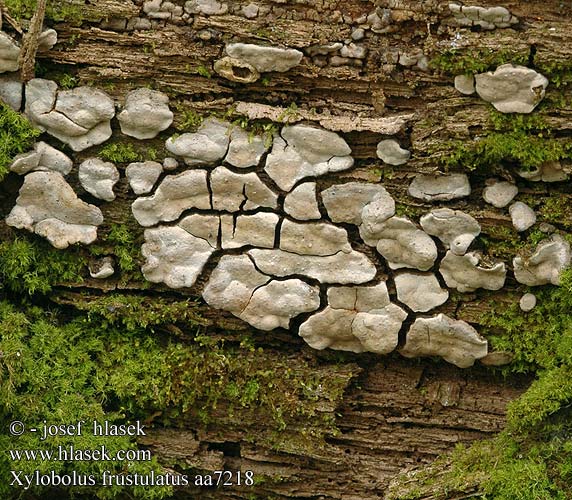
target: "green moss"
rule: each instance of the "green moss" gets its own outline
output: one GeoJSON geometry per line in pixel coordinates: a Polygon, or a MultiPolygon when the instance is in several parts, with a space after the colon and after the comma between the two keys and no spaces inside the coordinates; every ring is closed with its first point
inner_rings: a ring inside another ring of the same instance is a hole
{"type": "Polygon", "coordinates": [[[398,201],[397,201],[395,205],[395,215],[402,217],[404,216],[413,219],[418,219],[427,212],[427,209],[423,207],[410,205],[410,204],[398,201]]]}
{"type": "Polygon", "coordinates": [[[40,134],[39,130],[33,127],[25,117],[8,106],[0,102],[0,182],[8,172],[10,164],[16,155],[30,150],[36,139],[40,134]]]}
{"type": "Polygon", "coordinates": [[[471,75],[476,73],[480,73],[492,70],[503,64],[510,63],[524,65],[528,63],[529,55],[528,51],[522,52],[507,50],[477,49],[468,50],[452,49],[437,54],[430,62],[430,66],[443,72],[452,75],[466,74],[471,75]]]}
{"type": "Polygon", "coordinates": [[[68,73],[60,74],[56,80],[60,88],[67,90],[75,88],[79,85],[79,79],[68,73]]]}
{"type": "MultiPolygon", "coordinates": [[[[96,449],[104,445],[111,455],[122,449],[135,450],[137,445],[131,437],[94,436],[87,431],[80,436],[60,436],[49,443],[40,441],[41,436],[30,432],[17,438],[7,435],[7,423],[12,420],[24,420],[27,426],[39,425],[44,421],[51,423],[72,423],[80,420],[118,423],[127,421],[120,404],[109,404],[114,398],[127,399],[126,391],[120,380],[133,383],[142,377],[142,370],[148,370],[150,378],[164,375],[164,366],[152,364],[158,361],[160,353],[149,338],[138,339],[116,330],[107,332],[93,324],[87,326],[81,321],[61,322],[53,315],[32,307],[18,308],[6,302],[0,302],[0,351],[3,355],[0,365],[0,417],[3,423],[0,438],[1,449],[55,449],[59,444],[65,448],[72,445],[77,449],[96,449]],[[107,350],[116,348],[126,357],[119,361],[107,350]],[[128,373],[136,367],[136,372],[128,373]]],[[[147,473],[152,469],[159,473],[161,469],[155,460],[148,462],[67,462],[32,460],[10,460],[4,452],[0,458],[1,477],[9,477],[9,470],[22,470],[27,475],[38,469],[42,474],[52,470],[58,473],[94,474],[100,479],[102,471],[147,473]]],[[[89,495],[93,498],[116,498],[123,488],[72,488],[69,493],[89,495]]],[[[170,492],[168,488],[132,488],[134,498],[163,498],[170,492]]],[[[13,498],[14,490],[7,481],[1,481],[0,493],[1,498],[13,498]]],[[[135,393],[141,389],[136,383],[131,389],[135,393]]],[[[33,487],[32,492],[39,493],[40,489],[33,487]]]]}
{"type": "Polygon", "coordinates": [[[141,153],[135,150],[134,146],[130,143],[120,142],[111,143],[101,148],[97,154],[101,159],[115,163],[124,163],[140,161],[144,159],[141,153]]]}
{"type": "Polygon", "coordinates": [[[210,78],[209,79],[212,77],[212,73],[211,72],[206,66],[202,65],[201,65],[197,67],[197,74],[206,78],[210,78]]]}
{"type": "MultiPolygon", "coordinates": [[[[58,0],[48,2],[46,8],[46,18],[58,22],[68,22],[76,24],[80,23],[83,17],[81,7],[84,4],[78,0],[58,0]]],[[[4,0],[4,3],[9,13],[17,20],[26,19],[30,19],[34,13],[37,5],[37,0],[4,0]]]]}
{"type": "Polygon", "coordinates": [[[115,255],[120,273],[120,283],[124,285],[131,281],[135,281],[139,282],[143,285],[148,285],[148,282],[144,280],[140,270],[142,264],[140,247],[142,243],[142,238],[140,234],[136,234],[132,227],[126,224],[112,224],[108,227],[103,227],[99,229],[99,238],[97,243],[89,246],[88,251],[93,255],[97,257],[108,255],[115,255]]]}
{"type": "MultiPolygon", "coordinates": [[[[213,414],[240,431],[246,421],[257,432],[249,437],[255,441],[265,438],[257,433],[269,426],[286,441],[301,428],[307,443],[335,432],[332,415],[351,376],[351,372],[333,375],[328,369],[296,357],[285,357],[283,352],[264,351],[248,342],[231,344],[206,334],[190,337],[191,331],[204,323],[191,303],[159,303],[154,306],[133,296],[112,296],[90,304],[89,313],[59,315],[55,309],[49,312],[33,307],[0,301],[0,425],[0,444],[5,448],[45,449],[47,445],[31,432],[17,439],[7,434],[7,423],[25,416],[27,425],[36,425],[45,420],[55,423],[100,420],[115,423],[134,421],[152,414],[157,422],[169,423],[183,415],[187,423],[203,421],[207,426],[213,414]],[[156,333],[169,326],[174,320],[185,330],[186,343],[156,333]],[[144,325],[157,327],[155,333],[144,325]],[[218,407],[225,408],[221,417],[218,407]]],[[[28,473],[37,469],[100,475],[103,470],[144,473],[151,469],[162,470],[156,462],[115,463],[111,462],[58,462],[22,461],[10,463],[6,454],[1,454],[0,465],[3,475],[15,467],[28,473]]],[[[88,434],[82,436],[60,437],[54,440],[55,445],[94,449],[104,444],[111,453],[119,449],[136,449],[136,442],[130,437],[98,437],[88,434]]],[[[128,496],[120,488],[96,488],[89,489],[71,488],[70,492],[95,498],[161,498],[171,493],[168,488],[131,489],[128,496]]],[[[11,492],[6,481],[0,484],[0,496],[7,499],[11,492]]]]}
{"type": "Polygon", "coordinates": [[[530,170],[548,161],[555,161],[572,158],[572,145],[541,133],[533,135],[521,131],[516,132],[493,132],[472,142],[462,141],[450,141],[444,144],[443,153],[439,158],[439,162],[449,168],[454,167],[460,167],[470,171],[480,169],[486,169],[497,164],[507,162],[522,168],[530,170]]]}
{"type": "Polygon", "coordinates": [[[504,260],[510,260],[515,254],[519,250],[523,248],[524,242],[512,226],[506,226],[498,224],[485,227],[478,240],[483,244],[484,248],[486,254],[492,257],[504,260]]]}
{"type": "Polygon", "coordinates": [[[543,202],[539,210],[542,220],[547,222],[561,225],[567,228],[572,227],[572,205],[571,200],[568,196],[560,194],[561,195],[554,195],[543,199],[543,202]]]}
{"type": "Polygon", "coordinates": [[[26,239],[18,237],[12,241],[5,241],[0,244],[0,280],[6,289],[15,292],[33,294],[38,293],[43,294],[47,293],[57,284],[69,282],[77,284],[83,281],[82,275],[86,267],[87,261],[81,254],[80,249],[76,247],[69,248],[64,251],[55,249],[48,243],[40,239],[26,239]]]}
{"type": "Polygon", "coordinates": [[[195,111],[191,109],[181,109],[182,117],[177,129],[183,132],[193,132],[201,126],[204,120],[204,117],[195,111]]]}
{"type": "Polygon", "coordinates": [[[564,87],[572,83],[572,64],[568,61],[535,61],[536,70],[538,71],[548,78],[549,82],[558,88],[564,87]]]}
{"type": "Polygon", "coordinates": [[[490,168],[503,163],[508,163],[524,169],[533,169],[545,162],[572,158],[572,145],[565,141],[554,138],[553,133],[540,115],[505,115],[495,111],[491,111],[489,122],[490,130],[472,141],[460,140],[446,141],[439,145],[436,151],[438,161],[448,168],[454,167],[469,170],[490,170],[490,168]]]}
{"type": "Polygon", "coordinates": [[[505,304],[483,317],[483,323],[495,334],[489,339],[495,349],[512,351],[515,357],[513,363],[507,368],[513,371],[526,371],[556,368],[564,363],[572,363],[572,317],[568,312],[572,307],[572,271],[568,270],[561,274],[561,286],[557,287],[550,286],[533,289],[539,303],[533,310],[525,314],[519,309],[516,298],[508,308],[505,304]]]}
{"type": "Polygon", "coordinates": [[[120,326],[129,331],[135,331],[142,328],[153,331],[154,327],[166,324],[199,325],[207,325],[206,321],[201,317],[197,302],[189,299],[176,301],[158,297],[151,298],[139,295],[121,294],[116,293],[109,296],[87,297],[83,300],[78,300],[73,304],[78,310],[87,312],[87,318],[96,322],[104,327],[113,326],[120,326]]]}

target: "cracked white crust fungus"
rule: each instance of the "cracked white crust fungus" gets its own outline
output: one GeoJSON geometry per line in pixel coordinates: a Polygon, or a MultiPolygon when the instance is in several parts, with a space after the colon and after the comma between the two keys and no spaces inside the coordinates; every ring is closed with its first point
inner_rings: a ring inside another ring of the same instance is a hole
{"type": "Polygon", "coordinates": [[[430,235],[435,236],[444,244],[445,248],[450,249],[455,255],[463,255],[467,250],[475,238],[480,234],[481,228],[478,222],[471,216],[461,211],[457,211],[447,208],[435,209],[421,217],[420,223],[424,231],[430,235]]]}
{"type": "Polygon", "coordinates": [[[239,127],[234,127],[230,135],[230,142],[228,152],[224,161],[237,168],[245,168],[257,166],[260,162],[263,155],[268,148],[263,137],[259,135],[252,135],[239,127]]]}
{"type": "Polygon", "coordinates": [[[353,159],[350,155],[351,151],[345,140],[333,132],[305,125],[284,126],[281,132],[281,136],[275,136],[271,153],[267,157],[264,169],[273,181],[284,191],[290,191],[297,182],[307,177],[317,177],[327,173],[345,170],[353,166],[353,159]]]}
{"type": "Polygon", "coordinates": [[[470,183],[466,174],[445,174],[441,175],[423,174],[418,174],[411,183],[408,189],[408,194],[413,197],[426,201],[446,201],[466,197],[470,195],[471,191],[470,183]]]}
{"type": "Polygon", "coordinates": [[[276,208],[278,196],[261,180],[255,172],[243,173],[236,173],[225,167],[217,167],[212,172],[210,180],[210,185],[212,192],[212,208],[216,210],[231,212],[238,212],[242,210],[253,210],[261,207],[272,208],[276,208]]]}
{"type": "Polygon", "coordinates": [[[487,355],[488,348],[486,340],[480,336],[476,330],[466,322],[459,320],[454,320],[443,314],[440,314],[431,318],[417,318],[406,334],[406,344],[398,351],[404,356],[410,358],[416,357],[439,356],[451,363],[461,368],[467,368],[473,365],[475,361],[487,355]]]}
{"type": "Polygon", "coordinates": [[[327,256],[333,255],[339,252],[350,253],[352,248],[348,240],[348,236],[345,229],[333,225],[327,222],[305,223],[301,223],[295,222],[285,219],[282,224],[280,234],[280,249],[289,252],[295,253],[300,255],[327,256]]]}
{"type": "Polygon", "coordinates": [[[397,295],[398,300],[409,307],[413,312],[426,312],[446,302],[449,296],[449,292],[441,287],[435,275],[431,273],[413,273],[404,271],[396,274],[394,278],[397,295]]]}
{"type": "Polygon", "coordinates": [[[376,204],[373,208],[379,209],[381,204],[387,208],[388,217],[394,215],[395,209],[395,204],[393,199],[383,186],[376,184],[361,182],[349,182],[347,183],[334,185],[327,189],[321,192],[322,200],[330,219],[334,222],[345,222],[359,226],[363,222],[362,217],[363,211],[365,207],[376,199],[376,204]]]}
{"type": "Polygon", "coordinates": [[[360,226],[360,235],[366,244],[376,247],[377,251],[387,260],[390,269],[398,269],[406,267],[426,271],[432,267],[437,257],[437,248],[431,237],[421,230],[417,228],[415,224],[405,217],[398,217],[394,216],[379,224],[374,227],[375,231],[367,232],[364,225],[360,226]]]}
{"type": "Polygon", "coordinates": [[[410,151],[401,147],[397,141],[392,139],[386,139],[388,140],[383,140],[377,144],[377,148],[376,153],[378,158],[382,159],[384,163],[395,166],[403,165],[408,161],[411,155],[410,151]]]}
{"type": "Polygon", "coordinates": [[[105,92],[91,87],[83,86],[69,90],[59,91],[56,82],[37,78],[29,81],[26,85],[26,101],[25,112],[32,123],[68,145],[75,151],[81,151],[95,145],[101,144],[111,137],[112,133],[110,121],[116,113],[113,101],[105,92]]]}
{"type": "Polygon", "coordinates": [[[212,307],[228,311],[237,316],[246,308],[255,290],[270,281],[270,277],[259,272],[254,265],[253,261],[246,255],[223,255],[210,277],[202,293],[204,300],[212,307]]]}
{"type": "Polygon", "coordinates": [[[221,215],[221,236],[223,249],[229,249],[240,248],[246,246],[252,246],[264,248],[273,248],[275,244],[275,237],[276,227],[279,221],[279,215],[274,213],[259,212],[251,215],[239,215],[235,217],[229,214],[221,215]]]}
{"type": "Polygon", "coordinates": [[[181,227],[177,226],[159,226],[144,231],[145,242],[142,246],[142,254],[146,259],[141,269],[146,280],[155,283],[164,283],[171,288],[190,287],[194,285],[209,258],[215,250],[208,241],[202,238],[196,237],[181,227]]]}
{"type": "Polygon", "coordinates": [[[10,226],[18,228],[23,228],[42,236],[46,237],[53,246],[59,249],[67,248],[71,244],[80,243],[89,244],[97,239],[97,227],[103,223],[103,216],[99,208],[84,202],[78,198],[76,194],[60,173],[47,171],[28,173],[25,178],[14,207],[6,219],[6,223],[10,226]]]}
{"type": "Polygon", "coordinates": [[[536,223],[537,218],[534,210],[524,203],[522,202],[514,202],[509,208],[509,213],[511,217],[512,223],[515,229],[519,232],[525,231],[531,227],[536,223]]]}
{"type": "Polygon", "coordinates": [[[23,175],[31,171],[49,170],[58,172],[65,176],[70,173],[73,167],[73,162],[67,155],[44,142],[39,142],[34,144],[34,150],[16,155],[10,167],[10,170],[20,175],[23,175]]]}
{"type": "Polygon", "coordinates": [[[341,251],[332,255],[325,256],[301,255],[277,249],[253,249],[248,252],[256,264],[257,268],[266,274],[281,277],[300,275],[315,279],[323,283],[356,284],[364,283],[373,279],[378,271],[366,255],[353,250],[348,253],[341,251]]]}
{"type": "Polygon", "coordinates": [[[4,32],[0,31],[0,73],[17,71],[19,68],[19,64],[20,48],[12,38],[4,32]]]}
{"type": "Polygon", "coordinates": [[[300,327],[299,334],[310,346],[316,349],[323,349],[328,348],[359,353],[367,351],[382,354],[390,353],[398,346],[398,334],[403,322],[407,318],[407,313],[397,305],[390,303],[386,285],[382,283],[369,287],[333,287],[328,289],[328,306],[305,321],[300,327]]]}
{"type": "Polygon", "coordinates": [[[283,206],[285,213],[298,220],[306,220],[321,219],[321,214],[318,205],[316,194],[316,182],[306,182],[299,185],[286,195],[283,206]]]}
{"type": "Polygon", "coordinates": [[[147,194],[152,191],[155,184],[163,171],[163,167],[160,163],[153,161],[146,161],[144,162],[140,162],[130,163],[127,167],[125,173],[130,186],[134,193],[138,195],[147,194]]]}
{"type": "Polygon", "coordinates": [[[518,189],[515,184],[504,181],[500,182],[496,182],[493,180],[486,180],[491,183],[485,187],[483,191],[483,200],[497,208],[504,208],[511,202],[518,193],[518,189]]]}
{"type": "Polygon", "coordinates": [[[210,196],[207,185],[207,172],[203,170],[189,170],[179,174],[165,177],[152,196],[137,198],[132,205],[132,213],[140,225],[148,227],[156,224],[161,221],[167,222],[176,220],[184,211],[191,208],[211,209],[210,196]]]}
{"type": "Polygon", "coordinates": [[[291,319],[303,313],[314,311],[320,306],[319,289],[310,285],[299,279],[290,279],[282,281],[273,280],[255,290],[246,308],[240,313],[239,317],[254,327],[263,330],[271,330],[279,327],[288,328],[291,319]]]}
{"type": "Polygon", "coordinates": [[[165,144],[167,150],[175,156],[181,157],[187,165],[192,166],[211,164],[221,160],[226,156],[229,145],[230,139],[229,133],[230,129],[230,124],[215,118],[208,118],[203,123],[199,129],[193,133],[186,133],[176,137],[174,136],[168,139],[165,144]]]}
{"type": "Polygon", "coordinates": [[[247,63],[251,65],[260,73],[267,72],[285,72],[300,64],[303,57],[303,53],[295,49],[285,49],[273,47],[242,43],[231,43],[226,46],[226,53],[231,57],[247,63]]]}
{"type": "Polygon", "coordinates": [[[113,188],[120,178],[119,172],[113,163],[105,162],[98,158],[90,158],[80,164],[78,172],[78,176],[80,183],[85,190],[97,198],[110,202],[115,199],[115,195],[113,188]]]}

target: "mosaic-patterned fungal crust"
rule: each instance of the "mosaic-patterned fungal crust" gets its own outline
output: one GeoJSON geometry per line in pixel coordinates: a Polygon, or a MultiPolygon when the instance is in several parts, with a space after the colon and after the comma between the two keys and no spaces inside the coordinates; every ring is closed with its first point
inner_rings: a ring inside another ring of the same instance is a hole
{"type": "Polygon", "coordinates": [[[210,164],[223,159],[227,152],[229,144],[228,124],[215,118],[208,118],[195,133],[186,133],[176,137],[172,137],[167,140],[165,145],[167,150],[175,156],[180,157],[190,166],[210,164]]]}
{"type": "Polygon", "coordinates": [[[327,293],[328,305],[324,310],[312,316],[301,325],[299,333],[310,346],[317,349],[331,348],[359,353],[367,351],[382,354],[393,351],[397,347],[398,339],[398,333],[403,322],[407,318],[407,313],[395,304],[390,303],[386,285],[383,282],[377,285],[368,287],[335,287],[329,288],[327,293]]]}
{"type": "Polygon", "coordinates": [[[559,285],[561,272],[571,264],[571,255],[570,244],[562,236],[555,234],[548,240],[541,242],[530,256],[518,256],[513,259],[514,273],[517,281],[526,285],[532,286],[536,286],[548,284],[559,285]]]}
{"type": "Polygon", "coordinates": [[[97,198],[107,201],[112,201],[116,198],[113,189],[114,185],[118,182],[120,175],[116,167],[112,163],[104,161],[98,158],[90,158],[81,163],[79,167],[78,174],[79,180],[83,188],[88,192],[97,198]]]}
{"type": "MultiPolygon", "coordinates": [[[[175,175],[168,175],[154,188],[162,169],[158,163],[146,173],[146,164],[130,164],[127,175],[134,188],[141,182],[145,184],[132,207],[134,216],[145,229],[143,273],[148,280],[175,288],[195,287],[206,268],[213,268],[201,293],[210,306],[227,311],[261,330],[296,327],[300,336],[314,349],[328,348],[358,352],[389,353],[397,348],[399,335],[409,311],[423,314],[440,307],[448,300],[449,290],[441,284],[464,293],[480,289],[497,290],[504,285],[507,272],[504,262],[492,262],[468,250],[482,228],[472,215],[449,208],[435,208],[416,221],[395,214],[396,202],[383,185],[359,181],[331,183],[320,190],[320,177],[351,169],[354,163],[348,143],[336,133],[306,125],[285,126],[275,134],[271,145],[220,120],[210,118],[195,132],[167,140],[167,148],[188,166],[175,175]],[[385,281],[379,282],[381,269],[392,274],[396,298],[390,299],[385,281]],[[441,260],[439,249],[446,254],[441,260]]],[[[432,318],[415,318],[400,352],[405,356],[440,356],[462,368],[487,355],[487,344],[470,325],[439,314],[432,318]]],[[[468,196],[471,190],[466,174],[418,175],[409,188],[409,195],[430,202],[450,201],[468,196]]],[[[515,261],[516,278],[530,272],[545,273],[542,263],[561,269],[567,254],[559,242],[556,250],[539,249],[540,270],[533,271],[529,265],[515,261]]],[[[502,210],[518,192],[514,185],[490,182],[485,198],[502,210]]],[[[407,155],[386,140],[381,152],[407,155]]],[[[181,165],[173,160],[173,169],[181,165]]]]}
{"type": "Polygon", "coordinates": [[[12,38],[5,33],[0,31],[0,73],[17,71],[19,67],[18,61],[20,53],[20,48],[12,38]]]}
{"type": "Polygon", "coordinates": [[[463,255],[467,250],[473,241],[480,233],[481,229],[479,223],[471,216],[461,211],[455,211],[448,208],[434,209],[429,213],[421,217],[420,223],[424,231],[430,235],[435,236],[449,249],[456,255],[463,255]]]}
{"type": "Polygon", "coordinates": [[[431,237],[421,230],[417,228],[415,224],[406,218],[394,216],[376,225],[374,231],[368,231],[361,229],[368,226],[361,224],[359,233],[368,245],[375,246],[377,250],[388,262],[391,269],[412,268],[425,271],[431,268],[437,257],[437,248],[431,237]]]}
{"type": "MultiPolygon", "coordinates": [[[[539,243],[534,251],[514,257],[512,265],[489,258],[482,250],[480,222],[460,209],[472,190],[466,173],[417,174],[407,189],[414,205],[423,206],[424,215],[407,217],[383,184],[346,179],[355,162],[349,145],[340,134],[310,124],[285,125],[268,137],[250,133],[223,120],[210,117],[195,132],[172,136],[165,141],[169,156],[160,161],[131,162],[125,169],[129,191],[120,183],[116,189],[135,197],[130,210],[144,230],[142,274],[148,281],[200,294],[209,305],[232,314],[260,330],[292,329],[312,348],[383,354],[396,350],[402,334],[400,353],[405,356],[439,356],[460,367],[470,367],[477,358],[490,365],[511,362],[504,352],[487,354],[487,343],[472,326],[439,313],[453,289],[462,293],[501,289],[511,272],[518,283],[531,286],[560,283],[560,274],[571,262],[570,244],[552,226],[550,238],[539,243]],[[427,203],[447,205],[430,207],[427,203]]],[[[37,142],[32,150],[14,157],[10,170],[25,177],[15,205],[6,219],[8,225],[34,232],[59,249],[75,243],[92,243],[104,218],[100,209],[81,200],[63,177],[73,171],[72,159],[46,142],[37,142]]],[[[35,79],[26,84],[26,114],[45,131],[79,151],[107,140],[115,110],[113,103],[103,92],[84,87],[62,92],[52,81],[35,79]]],[[[123,133],[141,139],[165,136],[173,120],[166,95],[141,88],[129,93],[118,121],[123,133]]],[[[506,110],[510,101],[526,113],[526,87],[541,81],[541,77],[512,67],[476,77],[478,93],[497,92],[490,101],[506,110]]],[[[228,44],[225,57],[238,67],[251,67],[254,75],[267,71],[289,71],[304,57],[300,51],[245,44],[228,44]]],[[[488,179],[482,193],[489,212],[511,217],[516,231],[526,231],[537,221],[535,211],[520,201],[512,202],[520,193],[515,183],[488,179]]],[[[84,154],[71,184],[79,184],[102,205],[113,200],[120,171],[111,163],[84,154]]],[[[363,29],[352,32],[352,41],[306,47],[305,54],[315,62],[322,57],[361,61],[365,49],[359,43],[366,29],[380,34],[391,27],[391,20],[377,11],[364,18],[363,29]]],[[[395,139],[378,142],[375,161],[397,166],[405,164],[411,156],[395,139]]],[[[518,172],[523,181],[562,181],[569,176],[560,162],[548,162],[529,172],[518,172]]],[[[203,0],[185,4],[185,14],[218,15],[230,7],[224,2],[203,0]]],[[[116,274],[112,257],[89,261],[90,277],[103,280],[116,274]]],[[[165,2],[148,0],[142,9],[153,19],[172,19],[176,12],[164,10],[165,2]]],[[[494,9],[483,11],[496,28],[512,22],[510,14],[494,9]]],[[[403,53],[397,57],[398,64],[423,69],[423,54],[403,53]]],[[[455,19],[463,24],[463,15],[475,22],[473,9],[452,7],[455,19]]],[[[465,94],[472,93],[473,77],[455,80],[456,87],[465,94]]],[[[527,293],[519,303],[524,312],[534,308],[535,298],[527,293]]],[[[256,17],[259,8],[252,3],[242,15],[256,17]]]]}
{"type": "Polygon", "coordinates": [[[127,95],[124,108],[117,116],[122,132],[127,135],[140,139],[151,139],[155,137],[162,131],[168,128],[173,121],[174,116],[168,106],[169,99],[168,96],[158,91],[143,88],[129,92],[127,95]]]}
{"type": "Polygon", "coordinates": [[[440,286],[436,276],[431,273],[416,273],[404,271],[396,274],[394,280],[399,301],[411,308],[415,312],[426,312],[446,302],[449,296],[448,291],[440,286]]]}
{"type": "Polygon", "coordinates": [[[408,189],[408,194],[414,198],[420,199],[424,201],[448,201],[469,196],[471,192],[470,184],[466,174],[446,174],[442,175],[420,174],[415,177],[408,189]]]}
{"type": "Polygon", "coordinates": [[[483,288],[489,290],[499,290],[504,284],[506,276],[506,267],[504,263],[500,262],[492,263],[486,267],[482,264],[480,255],[476,252],[470,252],[462,256],[456,255],[449,250],[443,259],[442,259],[439,270],[445,281],[448,286],[456,289],[461,292],[472,292],[479,288],[483,288]]]}
{"type": "Polygon", "coordinates": [[[207,185],[207,172],[203,170],[189,170],[180,174],[166,177],[161,183],[153,195],[145,198],[139,198],[132,204],[132,212],[138,222],[143,226],[152,226],[161,221],[174,221],[187,209],[195,208],[207,210],[211,208],[210,194],[207,185]]]}
{"type": "Polygon", "coordinates": [[[310,177],[316,177],[331,172],[338,172],[352,167],[354,162],[350,155],[351,150],[345,141],[335,133],[313,127],[301,125],[283,127],[280,137],[275,137],[271,153],[267,157],[264,169],[273,181],[284,191],[290,191],[298,181],[310,177]]]}

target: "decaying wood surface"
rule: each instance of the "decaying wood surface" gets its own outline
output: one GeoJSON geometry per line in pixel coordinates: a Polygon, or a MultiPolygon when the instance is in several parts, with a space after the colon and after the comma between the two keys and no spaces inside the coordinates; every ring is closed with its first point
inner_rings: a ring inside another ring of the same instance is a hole
{"type": "MultiPolygon", "coordinates": [[[[200,471],[227,470],[253,471],[258,475],[275,478],[253,488],[222,488],[212,491],[202,489],[186,490],[180,497],[194,493],[199,498],[218,498],[225,499],[248,498],[248,494],[256,493],[261,498],[381,499],[391,478],[406,468],[430,463],[440,454],[451,450],[455,445],[491,436],[503,427],[506,404],[520,394],[526,386],[525,380],[495,378],[481,369],[467,371],[427,362],[413,362],[392,358],[385,360],[369,360],[359,380],[347,389],[342,407],[336,409],[337,422],[342,434],[329,439],[325,448],[310,451],[301,446],[286,452],[270,448],[261,440],[247,441],[246,436],[265,435],[267,423],[247,414],[237,414],[232,418],[227,417],[225,408],[219,408],[216,423],[205,431],[189,425],[182,431],[169,429],[152,431],[143,442],[157,457],[174,458],[200,471]]],[[[303,436],[294,434],[290,439],[303,442],[303,436]]]]}
{"type": "MultiPolygon", "coordinates": [[[[406,198],[406,187],[415,173],[438,169],[432,154],[435,145],[450,139],[469,140],[488,127],[489,105],[476,97],[463,97],[454,89],[451,78],[433,70],[414,70],[395,64],[395,54],[421,49],[429,58],[450,48],[506,50],[530,54],[530,62],[566,62],[572,53],[571,4],[558,0],[500,2],[521,20],[516,29],[485,31],[461,30],[445,25],[448,1],[264,0],[257,3],[273,8],[269,16],[250,20],[230,14],[210,17],[196,16],[192,26],[162,22],[149,31],[125,31],[127,20],[139,15],[140,7],[130,0],[92,0],[86,4],[82,25],[56,24],[60,42],[52,51],[40,54],[42,64],[76,73],[82,83],[101,86],[121,104],[127,91],[148,84],[171,95],[171,103],[200,112],[224,111],[235,105],[237,112],[250,118],[278,120],[293,102],[298,110],[293,120],[308,120],[341,133],[351,145],[357,168],[317,180],[320,189],[342,180],[363,179],[378,182],[380,163],[374,151],[380,139],[393,135],[414,152],[411,162],[382,177],[387,188],[400,203],[424,211],[432,206],[406,198]],[[305,49],[310,46],[349,39],[351,27],[339,21],[345,15],[355,19],[377,7],[392,9],[395,31],[367,38],[368,55],[362,66],[318,67],[306,56],[301,65],[286,73],[271,74],[268,80],[246,85],[225,81],[212,70],[213,62],[221,57],[226,42],[239,41],[305,49]],[[198,35],[207,28],[213,36],[207,42],[198,35]],[[202,66],[212,73],[210,78],[197,73],[202,66]]],[[[329,409],[342,433],[329,438],[324,449],[276,449],[258,438],[273,426],[250,412],[235,412],[233,418],[220,406],[217,417],[206,427],[191,419],[178,422],[182,428],[154,429],[142,443],[168,463],[176,461],[198,471],[251,470],[270,479],[252,488],[184,490],[180,498],[265,498],[360,500],[382,498],[390,478],[409,467],[426,464],[458,444],[492,435],[503,427],[506,405],[524,390],[529,380],[496,376],[479,366],[467,371],[429,361],[410,361],[395,357],[355,356],[362,374],[350,380],[341,407],[329,409]]],[[[435,310],[476,324],[493,300],[509,300],[498,292],[468,294],[435,310]]],[[[510,227],[510,218],[484,206],[482,199],[483,178],[475,174],[478,182],[469,198],[447,205],[473,214],[486,231],[492,226],[510,227]]],[[[117,188],[118,201],[103,208],[106,221],[124,222],[131,217],[129,207],[132,199],[123,178],[117,188]]],[[[73,304],[75,292],[98,293],[134,287],[88,279],[82,287],[74,286],[53,299],[60,303],[73,304]]],[[[279,343],[266,332],[269,349],[280,352],[279,344],[291,355],[321,358],[299,339],[282,332],[279,343]]],[[[560,138],[570,140],[572,110],[563,108],[544,111],[544,117],[560,138]]],[[[239,328],[244,324],[227,314],[205,309],[205,316],[216,325],[239,328]]],[[[549,194],[545,184],[530,191],[540,197],[549,194]]],[[[4,192],[1,202],[4,212],[13,202],[4,192]]],[[[479,6],[498,5],[497,1],[481,0],[479,6]]],[[[162,146],[165,135],[148,144],[162,146]]],[[[506,289],[514,290],[517,284],[509,278],[506,289]]],[[[156,286],[153,293],[167,292],[166,287],[156,286]]],[[[78,161],[90,155],[88,151],[75,156],[78,161]]],[[[559,91],[549,86],[547,96],[559,91]]],[[[560,186],[553,189],[564,193],[568,188],[560,186]]],[[[362,250],[374,258],[373,249],[362,250]]],[[[304,441],[300,434],[292,442],[304,441]]]]}

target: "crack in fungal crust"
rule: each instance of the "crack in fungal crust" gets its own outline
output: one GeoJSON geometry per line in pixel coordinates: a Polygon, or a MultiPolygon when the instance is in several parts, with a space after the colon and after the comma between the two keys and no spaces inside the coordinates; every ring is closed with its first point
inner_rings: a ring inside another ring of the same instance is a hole
{"type": "Polygon", "coordinates": [[[105,92],[89,87],[80,87],[70,90],[59,91],[56,82],[37,78],[29,81],[26,85],[25,90],[26,100],[25,113],[33,124],[69,145],[75,151],[81,151],[104,142],[110,138],[112,134],[110,123],[115,114],[115,109],[113,101],[105,92]]]}
{"type": "Polygon", "coordinates": [[[407,333],[405,345],[398,350],[403,356],[410,357],[439,356],[451,363],[461,368],[466,368],[472,366],[476,360],[485,357],[488,351],[486,340],[480,336],[476,330],[464,321],[454,320],[443,314],[440,314],[431,318],[417,318],[407,333]]]}
{"type": "Polygon", "coordinates": [[[330,348],[359,353],[368,351],[380,354],[390,353],[398,346],[398,334],[403,322],[407,317],[407,313],[398,306],[390,302],[386,284],[383,282],[377,285],[369,287],[332,287],[328,289],[327,296],[329,305],[323,310],[310,317],[300,327],[299,333],[310,346],[316,349],[330,348]]]}

